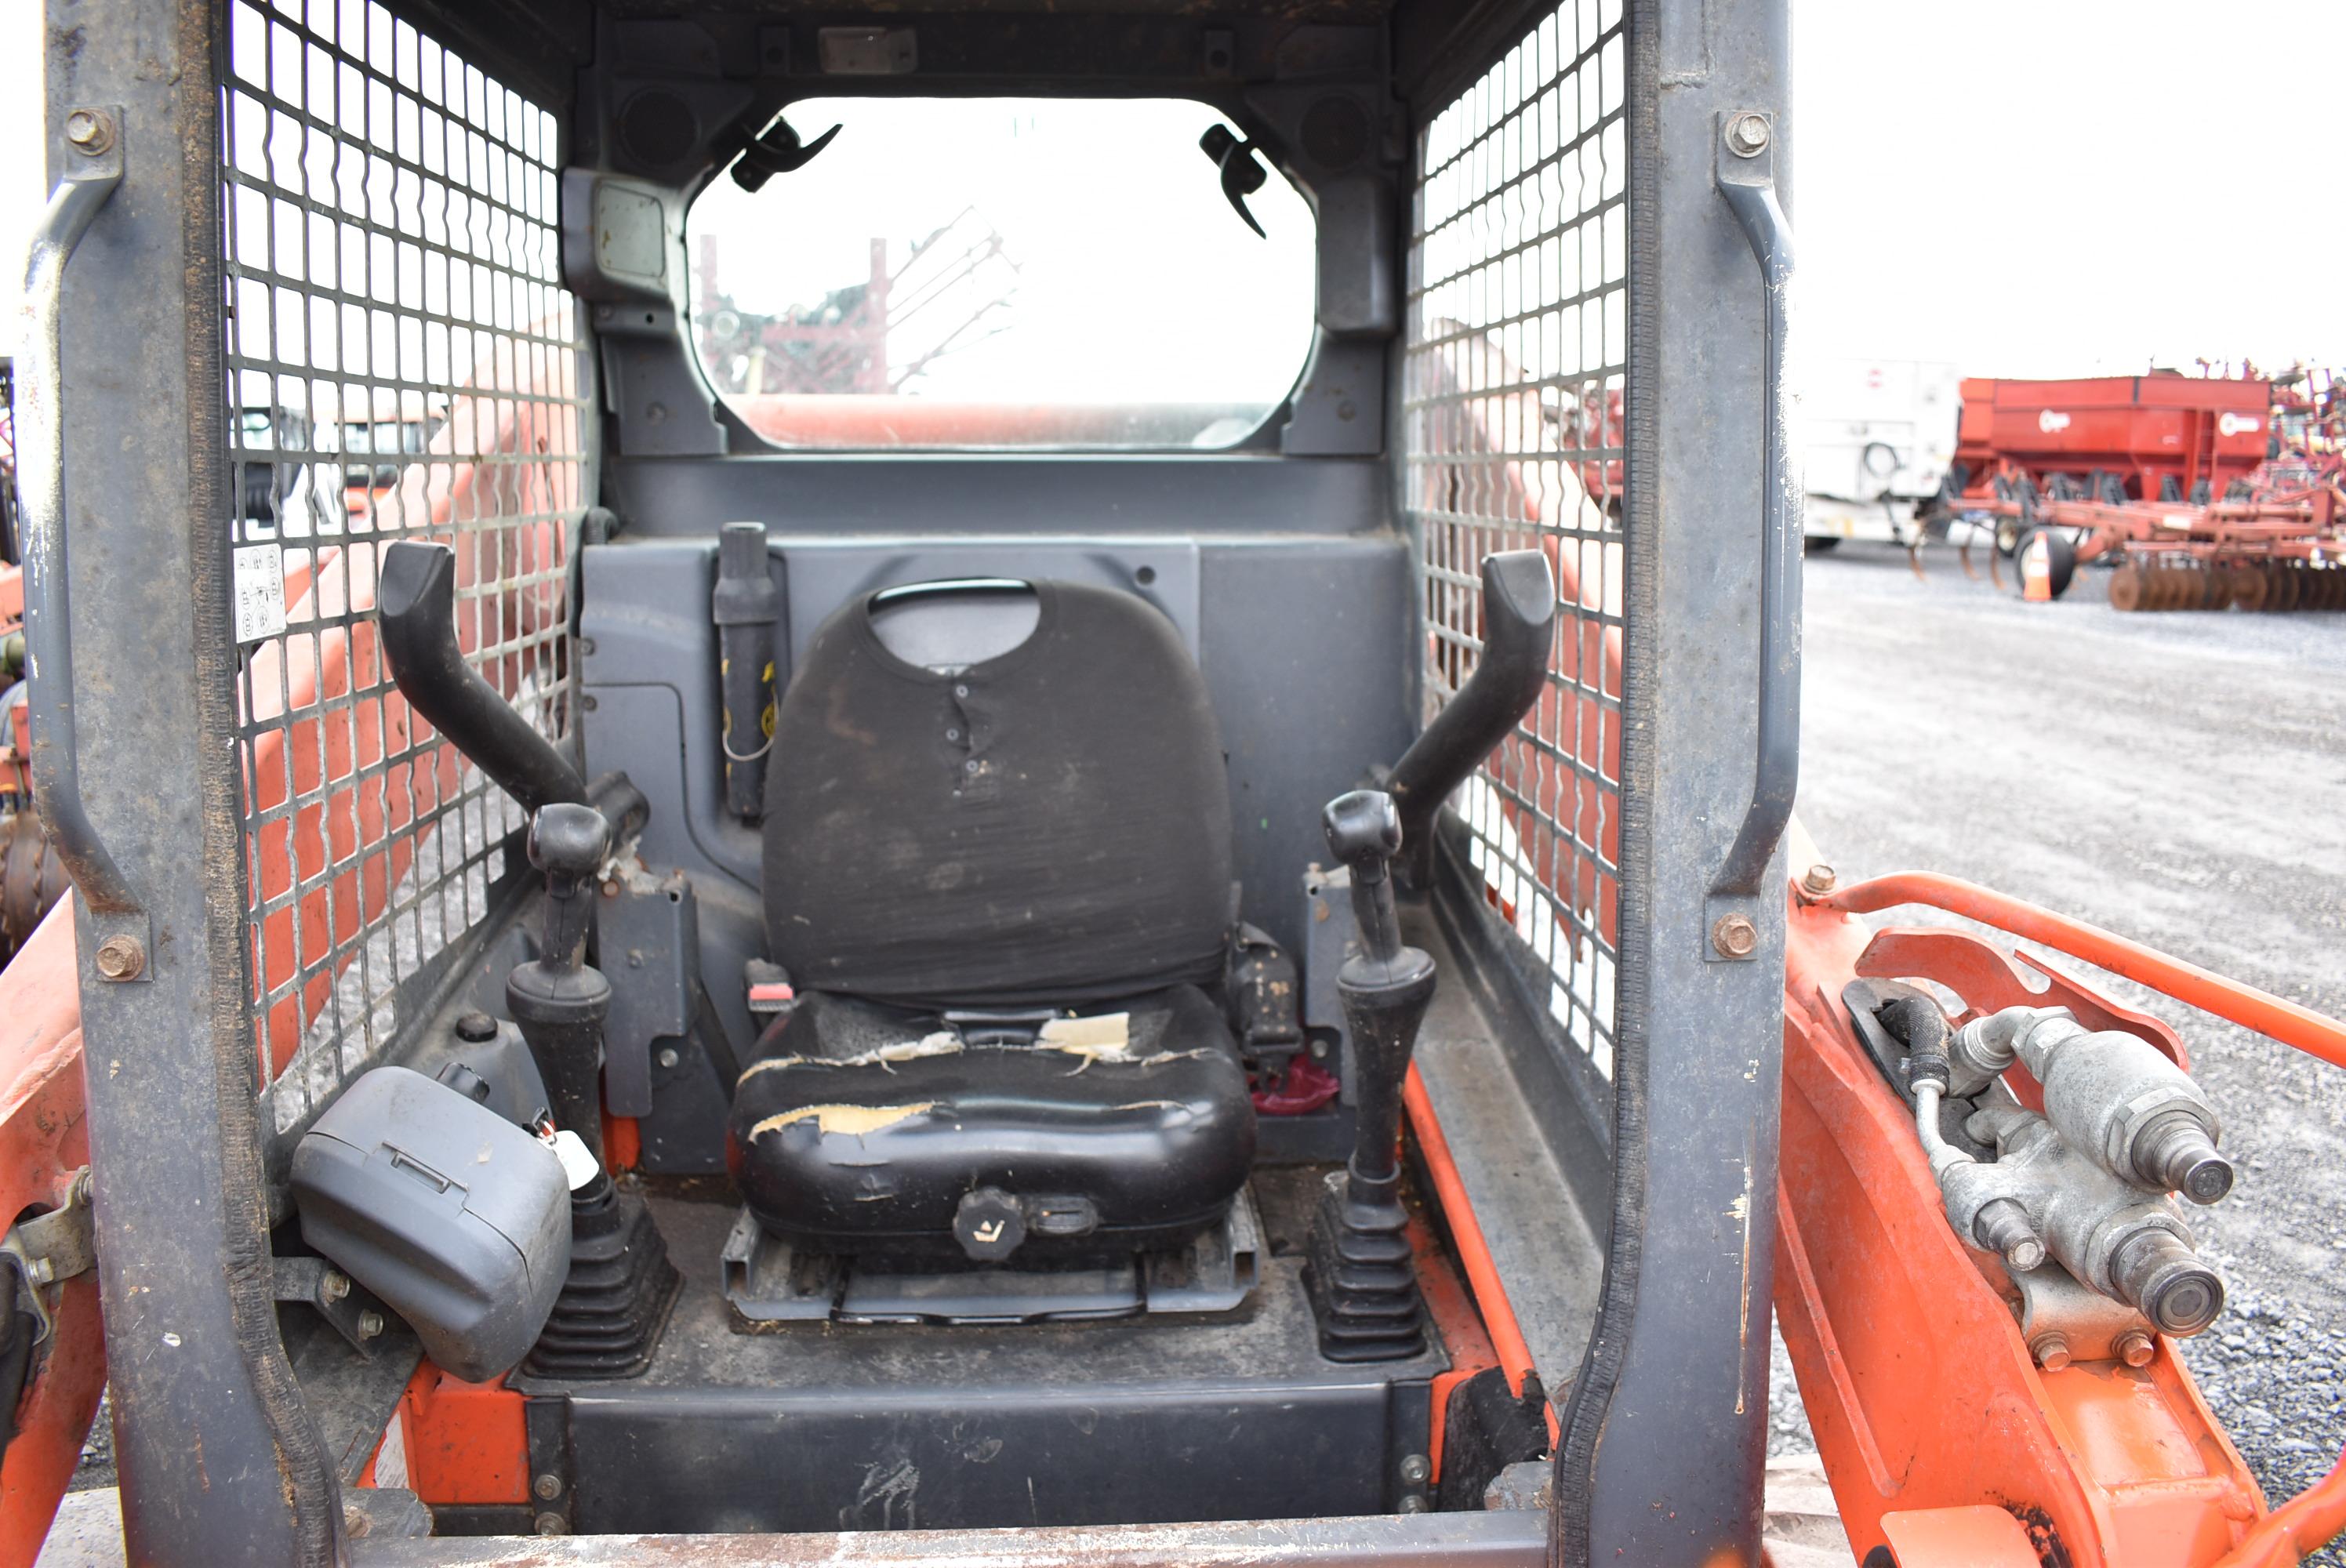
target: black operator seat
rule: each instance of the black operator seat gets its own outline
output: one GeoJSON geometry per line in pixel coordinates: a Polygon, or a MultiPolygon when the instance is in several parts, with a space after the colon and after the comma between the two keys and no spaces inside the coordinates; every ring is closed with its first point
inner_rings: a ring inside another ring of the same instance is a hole
{"type": "Polygon", "coordinates": [[[1208,989],[1219,981],[1231,922],[1231,827],[1224,757],[1202,677],[1167,616],[1133,593],[1071,583],[980,581],[922,585],[856,597],[818,629],[779,708],[764,818],[763,875],[769,945],[804,1000],[767,1034],[738,1084],[729,1125],[729,1162],[747,1205],[768,1229],[802,1247],[905,1261],[1070,1261],[1177,1245],[1219,1219],[1245,1181],[1255,1148],[1254,1112],[1238,1046],[1208,989]]]}

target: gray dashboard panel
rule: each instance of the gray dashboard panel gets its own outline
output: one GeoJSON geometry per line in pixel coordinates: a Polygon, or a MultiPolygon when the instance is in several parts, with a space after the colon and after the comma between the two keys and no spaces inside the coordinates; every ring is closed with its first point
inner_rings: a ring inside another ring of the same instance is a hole
{"type": "Polygon", "coordinates": [[[607,503],[627,520],[627,535],[699,537],[728,519],[768,517],[777,535],[933,535],[941,539],[1028,534],[1072,538],[1164,534],[1201,538],[1250,534],[1343,535],[1382,525],[1390,514],[1391,473],[1380,458],[1291,458],[1247,453],[1068,454],[953,453],[812,453],[613,459],[606,469],[607,503]]]}

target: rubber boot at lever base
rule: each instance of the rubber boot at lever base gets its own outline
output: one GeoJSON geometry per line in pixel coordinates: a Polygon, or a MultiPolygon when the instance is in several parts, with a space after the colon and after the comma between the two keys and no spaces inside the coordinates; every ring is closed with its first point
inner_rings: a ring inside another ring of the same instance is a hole
{"type": "Polygon", "coordinates": [[[575,1379],[621,1379],[645,1370],[666,1320],[680,1291],[681,1276],[670,1260],[642,1196],[618,1187],[607,1174],[599,1173],[572,1195],[572,1253],[567,1277],[546,1326],[524,1366],[531,1375],[575,1379]]]}

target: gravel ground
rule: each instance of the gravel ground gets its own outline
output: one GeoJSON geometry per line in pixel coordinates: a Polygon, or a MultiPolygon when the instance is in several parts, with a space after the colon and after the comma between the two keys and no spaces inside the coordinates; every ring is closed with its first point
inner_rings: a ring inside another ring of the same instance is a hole
{"type": "Polygon", "coordinates": [[[101,1403],[85,1443],[69,1487],[72,1492],[116,1486],[117,1479],[112,1451],[112,1432],[109,1398],[102,1395],[101,1403]]]}
{"type": "MultiPolygon", "coordinates": [[[[2346,616],[2220,613],[2120,614],[2107,606],[2106,573],[2085,569],[2062,602],[2034,606],[1964,576],[1952,551],[1931,555],[1919,583],[1900,550],[1851,545],[1808,564],[1801,819],[1846,881],[1910,867],[1951,872],[2085,919],[2335,1016],[2346,1016],[2346,616]]],[[[2291,1497],[2331,1467],[2346,1435],[2346,1072],[2088,969],[2112,997],[2164,1017],[2182,1033],[2242,1174],[2233,1196],[2192,1221],[2230,1290],[2227,1314],[2184,1355],[2270,1501],[2291,1497]]],[[[1810,1446],[1780,1342],[1771,1451],[1810,1446]]],[[[2346,1548],[2308,1560],[2346,1568],[2346,1548]]]]}

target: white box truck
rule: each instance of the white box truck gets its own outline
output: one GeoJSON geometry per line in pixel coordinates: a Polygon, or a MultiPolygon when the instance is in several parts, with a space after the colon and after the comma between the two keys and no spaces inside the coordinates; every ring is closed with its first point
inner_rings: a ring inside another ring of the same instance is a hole
{"type": "Polygon", "coordinates": [[[1799,371],[1794,443],[1804,467],[1805,532],[1810,550],[1832,548],[1847,538],[1912,545],[1923,536],[1917,507],[1938,494],[1956,449],[1961,374],[1954,363],[1926,361],[1821,358],[1806,362],[1799,371]]]}

